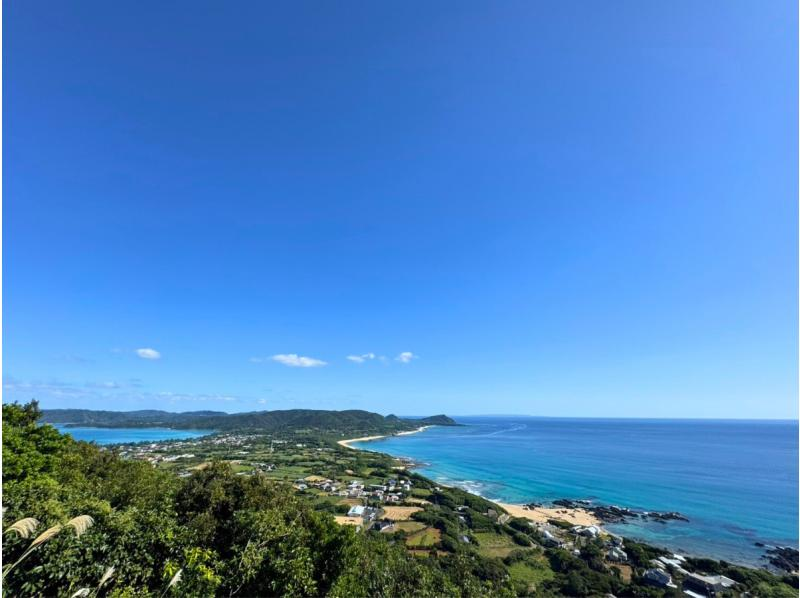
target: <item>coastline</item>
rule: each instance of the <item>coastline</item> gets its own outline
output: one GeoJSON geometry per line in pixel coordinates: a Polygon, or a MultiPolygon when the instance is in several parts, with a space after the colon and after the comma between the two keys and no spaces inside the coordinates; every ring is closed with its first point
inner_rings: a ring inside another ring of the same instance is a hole
{"type": "Polygon", "coordinates": [[[602,521],[592,513],[584,509],[578,508],[548,507],[537,507],[531,508],[526,505],[509,504],[497,501],[492,501],[507,512],[512,516],[518,518],[524,518],[537,523],[546,523],[552,519],[565,521],[573,525],[590,526],[595,526],[602,529],[602,521]]]}
{"type": "MultiPolygon", "coordinates": [[[[514,518],[524,518],[537,523],[546,523],[552,519],[558,519],[574,525],[602,527],[602,521],[592,513],[582,508],[568,508],[555,506],[551,507],[531,507],[527,505],[506,503],[489,499],[493,503],[497,505],[514,518]]],[[[336,441],[339,446],[354,450],[362,450],[350,445],[353,443],[374,441],[392,436],[404,436],[419,433],[431,427],[431,425],[425,425],[415,430],[405,431],[390,435],[376,435],[336,441]]]]}
{"type": "Polygon", "coordinates": [[[341,440],[337,441],[337,444],[343,447],[355,450],[360,450],[350,446],[351,443],[372,441],[392,436],[401,436],[415,434],[423,431],[433,426],[431,425],[425,425],[415,430],[405,431],[387,435],[377,435],[341,440]]]}
{"type": "MultiPolygon", "coordinates": [[[[698,558],[707,558],[723,560],[741,566],[759,569],[764,568],[770,570],[769,565],[775,563],[775,559],[784,558],[781,554],[770,554],[768,549],[777,547],[778,552],[785,546],[794,551],[796,544],[766,540],[751,541],[748,553],[738,545],[734,547],[738,553],[720,553],[717,546],[712,547],[688,545],[659,536],[651,537],[643,526],[651,522],[662,524],[674,519],[685,522],[689,521],[682,513],[675,511],[664,512],[636,510],[600,502],[563,499],[541,505],[537,503],[509,503],[488,496],[456,482],[436,480],[436,484],[445,487],[455,487],[483,498],[496,505],[512,517],[525,519],[534,524],[543,525],[555,519],[571,526],[594,527],[600,532],[618,536],[624,536],[649,546],[698,558]],[[640,522],[639,527],[624,529],[619,526],[629,522],[625,513],[631,513],[632,522],[640,522]],[[585,508],[581,503],[592,504],[585,508]],[[618,514],[622,519],[614,519],[618,514]]],[[[379,435],[338,441],[338,445],[351,449],[384,452],[381,448],[370,449],[352,446],[356,442],[365,442],[390,437],[417,433],[430,426],[425,426],[418,429],[395,434],[379,435]]],[[[409,469],[427,465],[396,454],[388,454],[393,458],[408,461],[409,469]]],[[[731,545],[721,544],[726,551],[731,545]]],[[[782,566],[778,566],[778,570],[789,571],[782,566]]],[[[662,528],[656,527],[657,534],[662,528]]]]}

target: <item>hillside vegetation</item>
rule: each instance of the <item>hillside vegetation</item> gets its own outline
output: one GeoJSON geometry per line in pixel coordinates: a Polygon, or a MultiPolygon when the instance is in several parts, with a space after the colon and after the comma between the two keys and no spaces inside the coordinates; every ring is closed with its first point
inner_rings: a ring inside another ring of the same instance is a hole
{"type": "Polygon", "coordinates": [[[184,429],[243,430],[257,430],[268,432],[283,428],[298,429],[309,429],[322,432],[373,433],[387,433],[411,430],[423,425],[456,425],[455,421],[443,414],[421,419],[402,419],[393,415],[386,416],[362,410],[352,410],[336,411],[300,409],[250,412],[230,414],[212,411],[200,411],[177,413],[155,410],[120,412],[77,409],[55,409],[43,411],[41,421],[45,423],[105,427],[142,427],[159,426],[184,429]]]}
{"type": "MultiPolygon", "coordinates": [[[[542,531],[523,519],[512,518],[494,503],[455,488],[441,487],[387,455],[341,448],[328,436],[285,427],[275,434],[231,432],[202,438],[105,449],[73,439],[40,422],[37,403],[3,405],[3,583],[5,596],[98,596],[125,597],[188,596],[474,597],[483,596],[679,596],[679,589],[649,587],[643,573],[663,551],[625,539],[630,562],[622,568],[606,560],[608,538],[580,539],[565,527],[563,537],[572,537],[574,550],[548,546],[542,531]],[[392,483],[401,499],[391,505],[365,493],[355,498],[327,490],[325,485],[355,486],[366,489],[392,483]],[[362,525],[345,524],[346,514],[355,505],[383,514],[362,525]],[[377,532],[373,525],[391,520],[394,524],[377,532]]],[[[705,560],[684,564],[692,571],[715,571],[737,580],[732,594],[782,598],[797,595],[796,578],[705,560]]]]}

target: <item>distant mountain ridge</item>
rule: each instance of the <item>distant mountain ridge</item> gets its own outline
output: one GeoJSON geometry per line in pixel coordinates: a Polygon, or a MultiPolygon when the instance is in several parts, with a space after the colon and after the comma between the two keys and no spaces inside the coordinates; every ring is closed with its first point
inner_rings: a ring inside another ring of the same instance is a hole
{"type": "Polygon", "coordinates": [[[349,410],[339,411],[302,409],[248,412],[231,414],[214,411],[197,411],[178,413],[156,410],[146,410],[122,412],[116,411],[101,411],[82,409],[53,409],[42,411],[41,423],[113,428],[128,427],[165,427],[183,429],[212,429],[222,431],[238,430],[269,431],[300,429],[310,429],[329,432],[377,432],[388,433],[415,429],[424,425],[458,425],[454,420],[442,414],[420,419],[403,419],[393,415],[386,416],[362,410],[349,410]]]}

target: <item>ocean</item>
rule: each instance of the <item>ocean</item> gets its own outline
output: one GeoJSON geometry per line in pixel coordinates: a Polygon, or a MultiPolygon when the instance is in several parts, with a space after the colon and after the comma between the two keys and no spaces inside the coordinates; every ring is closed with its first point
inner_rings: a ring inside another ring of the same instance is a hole
{"type": "Polygon", "coordinates": [[[590,499],[599,504],[610,504],[645,510],[680,511],[690,522],[677,521],[607,525],[608,530],[689,555],[706,556],[747,565],[760,565],[764,549],[754,543],[798,547],[798,421],[573,419],[521,417],[457,417],[463,427],[432,427],[421,433],[353,444],[358,448],[407,457],[425,464],[417,471],[444,484],[455,485],[488,498],[511,503],[546,502],[560,498],[590,499]]]}
{"type": "Polygon", "coordinates": [[[100,445],[106,445],[122,443],[149,442],[197,438],[214,432],[209,430],[179,430],[163,428],[106,428],[84,427],[70,427],[54,423],[54,427],[62,433],[69,434],[76,440],[95,442],[100,445]]]}

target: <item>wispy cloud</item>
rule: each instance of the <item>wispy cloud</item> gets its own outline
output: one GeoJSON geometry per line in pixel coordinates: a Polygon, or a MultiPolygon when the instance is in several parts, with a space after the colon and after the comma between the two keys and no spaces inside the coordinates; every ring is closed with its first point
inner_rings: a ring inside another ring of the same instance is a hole
{"type": "Polygon", "coordinates": [[[367,361],[376,359],[376,355],[371,352],[359,355],[349,355],[345,358],[352,362],[361,364],[367,361]]]}
{"type": "Polygon", "coordinates": [[[406,351],[401,353],[395,357],[395,360],[401,363],[405,363],[405,364],[409,363],[413,360],[419,357],[411,352],[406,351]]]}
{"type": "Polygon", "coordinates": [[[111,401],[116,405],[128,408],[139,408],[143,406],[150,408],[168,403],[172,404],[181,402],[224,403],[245,401],[246,397],[223,394],[198,394],[166,391],[156,392],[140,390],[141,382],[133,378],[127,382],[105,381],[99,382],[73,383],[55,380],[45,381],[22,381],[6,376],[3,380],[3,389],[9,399],[24,402],[35,398],[40,400],[49,408],[63,407],[70,408],[88,407],[95,408],[106,405],[111,401]]]}
{"type": "Polygon", "coordinates": [[[327,365],[327,362],[315,358],[293,354],[278,354],[271,356],[271,360],[290,367],[299,367],[304,368],[321,367],[327,365]]]}
{"type": "Polygon", "coordinates": [[[155,395],[172,403],[179,402],[200,402],[217,401],[234,402],[239,400],[239,398],[234,396],[218,394],[196,394],[169,392],[160,392],[155,395]]]}
{"type": "Polygon", "coordinates": [[[140,348],[135,351],[138,356],[143,359],[153,360],[157,360],[161,358],[160,352],[154,349],[150,348],[140,348]]]}
{"type": "Polygon", "coordinates": [[[24,400],[38,399],[43,396],[47,396],[62,399],[70,399],[81,398],[87,392],[82,389],[61,381],[56,380],[42,381],[21,381],[11,377],[4,377],[3,382],[3,391],[11,398],[15,400],[24,400]]]}
{"type": "Polygon", "coordinates": [[[88,382],[84,385],[88,388],[107,389],[118,389],[123,388],[124,385],[118,382],[114,381],[106,381],[102,382],[88,382]]]}

